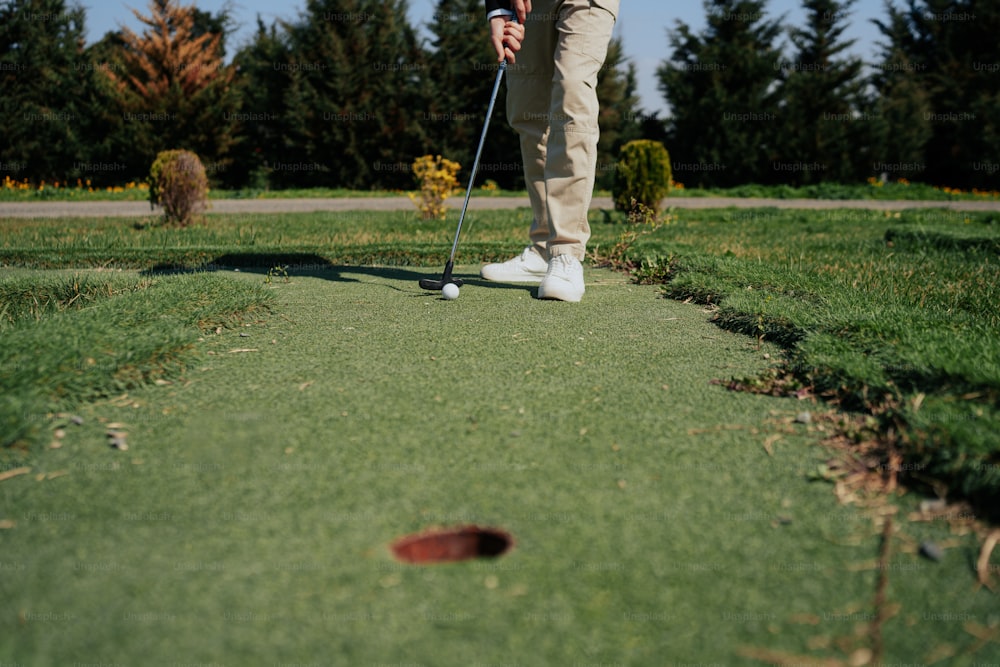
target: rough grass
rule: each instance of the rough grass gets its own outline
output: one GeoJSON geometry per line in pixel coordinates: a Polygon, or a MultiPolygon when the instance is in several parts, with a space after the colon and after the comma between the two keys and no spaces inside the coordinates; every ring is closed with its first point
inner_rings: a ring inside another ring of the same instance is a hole
{"type": "Polygon", "coordinates": [[[715,320],[723,327],[783,345],[789,351],[788,370],[801,384],[851,410],[863,410],[879,415],[887,442],[902,451],[910,481],[932,485],[938,492],[971,497],[988,509],[1000,507],[1000,311],[1000,228],[995,214],[969,214],[927,211],[889,215],[873,212],[684,212],[654,237],[643,237],[631,250],[639,278],[665,281],[665,295],[719,305],[715,320]]]}
{"type": "Polygon", "coordinates": [[[175,375],[184,365],[183,353],[204,329],[230,325],[249,313],[264,308],[270,295],[260,286],[236,283],[221,276],[207,274],[150,278],[107,274],[13,277],[0,279],[0,297],[5,305],[0,326],[5,344],[0,347],[0,367],[4,370],[1,382],[0,420],[6,457],[17,458],[41,443],[40,428],[52,413],[175,375]]]}

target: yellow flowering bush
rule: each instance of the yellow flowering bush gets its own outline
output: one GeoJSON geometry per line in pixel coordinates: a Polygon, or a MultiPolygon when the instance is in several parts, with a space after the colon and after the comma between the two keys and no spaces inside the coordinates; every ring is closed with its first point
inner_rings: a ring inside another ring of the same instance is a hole
{"type": "Polygon", "coordinates": [[[439,156],[425,155],[416,159],[412,166],[414,175],[420,187],[419,193],[408,193],[410,198],[417,206],[424,220],[435,219],[443,219],[447,210],[445,200],[457,190],[459,186],[456,176],[460,168],[458,163],[439,156]]]}

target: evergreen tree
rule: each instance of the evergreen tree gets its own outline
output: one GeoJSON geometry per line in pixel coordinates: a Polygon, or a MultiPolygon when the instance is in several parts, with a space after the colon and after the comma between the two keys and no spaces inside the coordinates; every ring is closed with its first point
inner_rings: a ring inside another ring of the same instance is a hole
{"type": "MultiPolygon", "coordinates": [[[[997,157],[1000,153],[1000,77],[997,73],[1000,51],[996,35],[1000,32],[1000,4],[978,0],[908,0],[903,8],[888,5],[888,20],[878,24],[888,43],[884,45],[882,71],[876,79],[887,114],[883,151],[890,156],[895,134],[904,133],[908,140],[904,148],[910,156],[915,154],[923,136],[927,135],[922,158],[916,161],[925,180],[935,184],[998,189],[997,157]]],[[[892,165],[892,157],[884,160],[892,165]]]]}
{"type": "Polygon", "coordinates": [[[149,166],[147,158],[136,150],[140,140],[137,124],[126,121],[123,111],[126,107],[125,95],[107,74],[113,72],[123,76],[126,72],[124,60],[125,44],[120,31],[108,31],[102,38],[88,47],[85,52],[85,64],[93,73],[92,84],[85,93],[85,105],[88,110],[84,129],[88,164],[96,166],[85,174],[94,186],[118,185],[129,180],[142,180],[147,174],[149,166]]]}
{"type": "Polygon", "coordinates": [[[81,7],[67,8],[64,0],[1,0],[0,6],[0,116],[4,119],[3,140],[0,144],[0,177],[7,176],[15,180],[46,181],[63,181],[76,175],[86,155],[81,136],[87,113],[82,103],[92,78],[83,58],[85,12],[81,7]]]}
{"type": "Polygon", "coordinates": [[[289,85],[288,73],[279,69],[290,60],[287,33],[278,30],[277,24],[266,27],[258,15],[257,30],[252,41],[234,56],[234,65],[239,74],[237,81],[241,97],[240,114],[244,119],[240,139],[234,150],[234,162],[224,181],[230,187],[248,187],[262,189],[270,187],[267,164],[272,163],[283,153],[287,118],[283,112],[289,85]]]}
{"type": "Polygon", "coordinates": [[[688,185],[731,186],[749,182],[765,182],[773,179],[772,163],[777,155],[775,145],[778,132],[776,82],[779,74],[774,65],[780,61],[780,52],[774,45],[781,31],[780,22],[765,20],[765,1],[739,0],[704,0],[708,24],[702,34],[695,34],[681,21],[671,33],[672,59],[661,64],[657,71],[659,87],[671,109],[667,147],[674,165],[674,177],[688,185]]]}
{"type": "Polygon", "coordinates": [[[796,51],[793,61],[781,63],[784,76],[780,116],[782,129],[779,157],[773,166],[780,181],[797,185],[827,181],[846,183],[860,180],[870,172],[871,157],[870,148],[874,136],[872,115],[866,111],[865,82],[862,77],[863,63],[858,57],[841,57],[854,41],[841,41],[853,0],[803,0],[806,13],[806,28],[792,28],[788,33],[796,51]]]}
{"type": "Polygon", "coordinates": [[[212,174],[225,170],[231,158],[228,154],[239,130],[238,97],[233,83],[235,71],[222,63],[222,34],[207,32],[203,26],[196,31],[194,7],[180,5],[177,0],[151,0],[149,17],[132,10],[147,29],[140,35],[126,28],[119,33],[123,46],[117,57],[121,67],[102,70],[113,86],[122,118],[119,136],[129,143],[120,149],[132,157],[129,165],[141,165],[138,175],[144,175],[158,152],[169,149],[185,149],[197,153],[212,174]]]}
{"type": "Polygon", "coordinates": [[[909,54],[915,53],[908,23],[903,13],[889,6],[889,21],[877,22],[882,32],[889,37],[889,43],[883,46],[883,59],[872,81],[878,91],[876,105],[877,133],[872,164],[872,176],[926,180],[926,146],[932,135],[930,98],[923,86],[920,74],[928,66],[923,62],[914,62],[909,54]]]}
{"type": "Polygon", "coordinates": [[[299,20],[284,25],[289,35],[289,61],[280,65],[289,78],[283,108],[285,141],[273,163],[271,176],[276,182],[356,188],[412,188],[409,166],[427,144],[419,114],[427,107],[422,78],[426,66],[413,29],[407,22],[407,0],[308,0],[299,20]]]}

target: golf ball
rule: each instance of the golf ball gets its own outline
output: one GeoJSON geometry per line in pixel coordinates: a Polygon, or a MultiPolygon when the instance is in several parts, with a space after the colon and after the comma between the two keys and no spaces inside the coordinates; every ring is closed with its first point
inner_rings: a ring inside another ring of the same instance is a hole
{"type": "Polygon", "coordinates": [[[442,292],[443,298],[449,300],[453,300],[458,298],[460,291],[458,286],[453,283],[448,283],[443,287],[442,292]]]}

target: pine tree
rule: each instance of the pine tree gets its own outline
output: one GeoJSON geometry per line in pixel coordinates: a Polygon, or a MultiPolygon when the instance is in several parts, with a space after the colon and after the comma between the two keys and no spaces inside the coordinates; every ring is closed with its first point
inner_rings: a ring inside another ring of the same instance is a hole
{"type": "Polygon", "coordinates": [[[844,52],[851,48],[853,41],[841,41],[854,0],[804,0],[802,4],[806,11],[806,27],[789,29],[790,38],[796,50],[793,60],[780,64],[784,79],[781,90],[782,106],[779,116],[781,128],[778,160],[773,165],[779,181],[798,185],[823,181],[854,182],[867,175],[871,164],[870,148],[874,136],[872,115],[866,112],[865,83],[862,77],[863,63],[858,57],[843,57],[844,52]]]}
{"type": "Polygon", "coordinates": [[[289,35],[289,62],[280,64],[290,78],[284,104],[286,134],[282,154],[272,166],[272,178],[305,185],[321,185],[355,188],[412,188],[409,166],[426,144],[420,113],[427,107],[422,78],[426,66],[413,29],[407,21],[407,0],[309,0],[297,21],[283,24],[289,35]]]}
{"type": "Polygon", "coordinates": [[[883,151],[890,156],[896,134],[903,133],[908,139],[904,148],[918,166],[926,168],[917,170],[923,179],[935,184],[996,189],[999,185],[997,158],[1000,153],[1000,77],[996,74],[1000,55],[997,38],[1000,33],[1000,4],[978,0],[907,0],[905,7],[888,6],[888,20],[878,24],[888,43],[884,46],[882,70],[876,80],[887,115],[883,151]],[[925,136],[920,159],[915,157],[925,136]]]}
{"type": "Polygon", "coordinates": [[[80,6],[68,10],[64,0],[5,0],[0,6],[0,117],[4,118],[3,140],[0,144],[0,176],[9,176],[12,180],[47,181],[63,181],[74,175],[85,156],[81,135],[88,111],[81,103],[92,78],[83,58],[85,12],[80,6]]]}
{"type": "Polygon", "coordinates": [[[140,36],[126,27],[119,33],[123,47],[118,57],[123,68],[103,70],[116,91],[123,120],[122,133],[132,143],[129,147],[134,162],[148,166],[161,150],[184,149],[195,152],[212,172],[224,170],[230,161],[229,154],[239,125],[237,91],[233,85],[234,70],[222,62],[222,34],[209,32],[203,27],[196,31],[194,7],[180,5],[177,0],[151,0],[149,17],[133,9],[134,14],[147,28],[140,36]]]}
{"type": "Polygon", "coordinates": [[[873,176],[881,177],[926,180],[926,146],[932,135],[932,129],[928,117],[931,111],[930,98],[921,81],[921,74],[927,67],[927,63],[910,60],[915,51],[906,15],[890,5],[888,22],[878,22],[880,29],[890,40],[883,48],[883,59],[872,81],[878,92],[876,104],[877,133],[872,164],[873,176]]]}
{"type": "Polygon", "coordinates": [[[289,85],[287,72],[279,71],[275,66],[289,62],[288,38],[286,31],[279,31],[276,22],[267,28],[258,15],[256,32],[252,41],[236,54],[233,63],[239,74],[237,81],[240,94],[240,113],[246,119],[241,125],[242,130],[234,154],[233,166],[226,174],[225,183],[231,187],[248,187],[262,189],[279,184],[269,180],[267,165],[276,161],[282,153],[287,120],[283,110],[289,85]]]}
{"type": "Polygon", "coordinates": [[[780,52],[774,45],[781,31],[780,22],[765,20],[765,1],[737,0],[704,0],[708,24],[701,34],[695,34],[681,21],[671,33],[672,59],[661,64],[657,71],[659,87],[671,109],[667,147],[675,168],[674,178],[688,184],[707,186],[731,186],[749,182],[764,182],[773,179],[772,163],[776,155],[775,145],[778,133],[776,84],[778,73],[774,64],[780,61],[780,52]]]}

